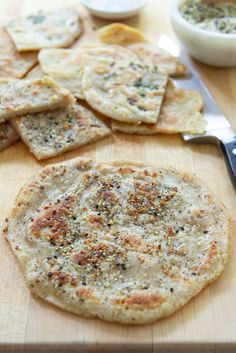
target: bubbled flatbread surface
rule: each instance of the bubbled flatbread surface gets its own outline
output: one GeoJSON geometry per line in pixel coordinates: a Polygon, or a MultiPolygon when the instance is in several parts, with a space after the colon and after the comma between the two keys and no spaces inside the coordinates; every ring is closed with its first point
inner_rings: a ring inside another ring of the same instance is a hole
{"type": "Polygon", "coordinates": [[[194,134],[203,134],[207,123],[203,114],[200,113],[203,108],[204,102],[198,91],[186,91],[182,89],[177,89],[169,79],[160,113],[156,124],[147,124],[143,123],[138,125],[136,124],[129,124],[112,120],[112,130],[132,134],[137,134],[144,135],[148,134],[165,133],[170,134],[184,132],[188,132],[194,134]]]}
{"type": "Polygon", "coordinates": [[[221,274],[228,259],[229,243],[229,222],[228,215],[224,207],[206,187],[196,177],[170,169],[160,169],[124,163],[107,165],[95,163],[87,160],[76,159],[60,165],[48,166],[21,190],[15,202],[15,206],[6,222],[5,233],[25,275],[29,287],[35,294],[64,309],[88,317],[97,317],[111,321],[142,324],[152,322],[176,311],[202,290],[204,286],[216,279],[221,274]]]}
{"type": "Polygon", "coordinates": [[[0,79],[0,122],[11,118],[29,113],[33,113],[41,111],[50,110],[65,106],[74,99],[70,95],[69,91],[59,86],[57,83],[45,76],[45,77],[37,79],[26,79],[18,80],[5,78],[0,79]]]}
{"type": "Polygon", "coordinates": [[[85,68],[87,66],[100,58],[107,57],[115,61],[119,59],[137,59],[137,56],[130,50],[117,45],[109,45],[111,46],[97,47],[84,47],[72,49],[46,49],[41,51],[39,55],[39,59],[41,67],[44,73],[48,75],[65,88],[69,89],[72,94],[78,98],[84,99],[84,94],[82,88],[82,80],[85,68]]]}
{"type": "Polygon", "coordinates": [[[119,121],[134,123],[146,122],[147,123],[156,123],[160,110],[168,78],[167,74],[161,71],[154,65],[146,65],[139,61],[127,60],[118,60],[114,61],[110,59],[95,61],[95,64],[86,67],[83,78],[82,87],[86,101],[96,110],[107,116],[119,121]]]}
{"type": "Polygon", "coordinates": [[[84,107],[78,103],[74,103],[65,108],[58,109],[53,111],[33,114],[29,114],[24,116],[15,118],[12,122],[23,140],[38,160],[45,159],[62,154],[63,153],[99,140],[111,134],[111,132],[103,122],[98,119],[92,111],[84,107]]]}
{"type": "Polygon", "coordinates": [[[139,58],[142,62],[149,64],[157,65],[161,69],[167,72],[171,76],[182,76],[187,74],[188,68],[176,57],[174,57],[159,47],[153,44],[145,43],[137,43],[129,46],[128,48],[134,52],[139,58]]]}
{"type": "Polygon", "coordinates": [[[0,123],[0,151],[1,151],[11,145],[11,144],[19,139],[19,136],[15,129],[14,129],[10,123],[6,122],[2,123],[0,123]]]}
{"type": "Polygon", "coordinates": [[[5,77],[20,78],[24,76],[30,69],[33,66],[37,63],[37,52],[33,52],[19,53],[16,48],[14,43],[8,34],[4,29],[0,28],[0,77],[5,77]]]}
{"type": "Polygon", "coordinates": [[[50,11],[40,10],[37,12],[24,17],[17,17],[8,21],[5,26],[9,34],[15,43],[18,50],[19,51],[38,50],[43,48],[60,47],[66,47],[72,44],[74,41],[80,34],[82,30],[79,15],[75,8],[58,8],[50,11]]]}

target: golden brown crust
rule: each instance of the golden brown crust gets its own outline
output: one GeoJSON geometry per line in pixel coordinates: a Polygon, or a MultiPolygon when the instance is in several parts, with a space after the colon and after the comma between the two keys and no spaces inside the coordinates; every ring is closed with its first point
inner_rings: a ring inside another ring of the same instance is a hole
{"type": "Polygon", "coordinates": [[[128,45],[137,42],[146,42],[146,39],[144,35],[141,31],[136,28],[120,23],[113,23],[103,27],[98,31],[99,39],[102,42],[108,44],[128,45]]]}
{"type": "Polygon", "coordinates": [[[150,309],[158,307],[167,300],[162,296],[158,294],[142,295],[137,295],[134,294],[128,298],[117,300],[116,300],[115,304],[121,305],[127,307],[125,308],[129,308],[136,309],[134,308],[141,309],[139,308],[146,309],[150,309]]]}

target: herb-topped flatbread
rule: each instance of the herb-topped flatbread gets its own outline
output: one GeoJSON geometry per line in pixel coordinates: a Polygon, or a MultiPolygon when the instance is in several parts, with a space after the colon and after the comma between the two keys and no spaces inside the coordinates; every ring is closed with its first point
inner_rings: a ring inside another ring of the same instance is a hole
{"type": "Polygon", "coordinates": [[[82,30],[79,15],[76,9],[72,8],[60,8],[49,11],[42,10],[24,17],[20,17],[14,18],[7,22],[5,26],[9,34],[13,40],[19,52],[20,51],[38,50],[43,48],[60,47],[66,47],[72,44],[74,41],[80,34],[82,30]]]}
{"type": "Polygon", "coordinates": [[[152,123],[156,123],[159,113],[165,91],[168,75],[160,70],[154,65],[146,65],[139,61],[125,60],[108,60],[102,59],[97,61],[92,65],[86,67],[83,79],[82,87],[86,101],[96,110],[116,120],[137,124],[141,122],[152,123]]]}
{"type": "Polygon", "coordinates": [[[0,78],[3,77],[22,78],[37,62],[37,52],[20,53],[17,51],[15,45],[12,40],[8,34],[4,29],[0,28],[0,78]]]}
{"type": "Polygon", "coordinates": [[[97,47],[92,46],[88,47],[83,47],[72,49],[46,49],[41,51],[39,55],[39,61],[43,72],[52,78],[62,86],[70,90],[71,93],[78,98],[84,99],[84,94],[82,88],[82,81],[85,67],[93,63],[100,58],[110,58],[115,61],[119,59],[137,59],[137,56],[131,51],[120,46],[110,45],[111,46],[97,47]]]}
{"type": "Polygon", "coordinates": [[[112,131],[118,131],[131,134],[138,134],[143,135],[150,134],[165,133],[170,134],[175,133],[186,132],[200,134],[204,132],[207,123],[203,114],[200,113],[204,104],[202,97],[197,91],[186,91],[182,89],[177,89],[169,79],[160,113],[156,124],[147,124],[143,123],[138,125],[136,124],[129,124],[112,120],[112,131]]]}
{"type": "Polygon", "coordinates": [[[19,139],[19,136],[15,129],[14,129],[10,123],[6,122],[2,123],[0,123],[0,151],[1,151],[11,145],[11,144],[19,139]]]}
{"type": "Polygon", "coordinates": [[[33,113],[48,110],[53,110],[66,105],[72,101],[72,97],[69,92],[69,91],[61,87],[52,80],[45,76],[44,78],[30,80],[26,79],[21,80],[7,79],[0,79],[0,122],[14,117],[29,113],[33,113]]]}
{"type": "Polygon", "coordinates": [[[15,202],[15,206],[6,222],[5,233],[25,275],[29,288],[38,296],[68,311],[88,317],[97,317],[110,321],[133,324],[146,324],[171,314],[181,307],[221,274],[229,257],[230,235],[229,216],[223,205],[197,177],[170,169],[155,168],[125,163],[105,165],[86,160],[76,159],[66,163],[47,167],[21,190],[15,202]]]}
{"type": "Polygon", "coordinates": [[[188,68],[176,57],[171,56],[170,54],[159,47],[153,44],[145,43],[136,43],[127,47],[131,50],[137,55],[142,62],[149,64],[156,65],[160,69],[165,71],[171,76],[182,76],[188,74],[188,68]]]}
{"type": "Polygon", "coordinates": [[[49,112],[31,114],[16,118],[12,122],[23,140],[38,160],[44,159],[59,155],[67,151],[72,150],[90,143],[95,142],[111,134],[111,132],[104,123],[99,120],[92,111],[84,107],[80,103],[75,103],[63,109],[59,109],[49,112]]]}

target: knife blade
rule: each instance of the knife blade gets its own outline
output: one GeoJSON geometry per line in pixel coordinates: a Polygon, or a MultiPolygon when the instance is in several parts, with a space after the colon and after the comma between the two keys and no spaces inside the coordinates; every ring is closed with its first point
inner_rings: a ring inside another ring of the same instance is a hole
{"type": "Polygon", "coordinates": [[[217,143],[220,147],[225,158],[227,167],[234,187],[236,188],[236,135],[231,126],[231,125],[220,109],[197,72],[188,58],[183,54],[172,40],[167,35],[162,35],[158,41],[159,46],[173,55],[178,57],[189,69],[189,75],[182,78],[174,79],[177,86],[187,90],[197,90],[202,96],[204,100],[204,113],[207,123],[204,134],[197,135],[186,133],[181,134],[184,141],[202,143],[217,143]]]}

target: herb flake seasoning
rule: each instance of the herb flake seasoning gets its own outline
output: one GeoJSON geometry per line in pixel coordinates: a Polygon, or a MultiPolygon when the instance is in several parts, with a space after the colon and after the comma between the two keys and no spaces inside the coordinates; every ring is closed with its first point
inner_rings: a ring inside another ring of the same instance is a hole
{"type": "Polygon", "coordinates": [[[185,19],[189,22],[204,30],[208,30],[214,32],[229,34],[236,34],[236,4],[228,2],[216,4],[209,5],[200,3],[200,0],[186,0],[180,7],[180,12],[185,19]]]}

